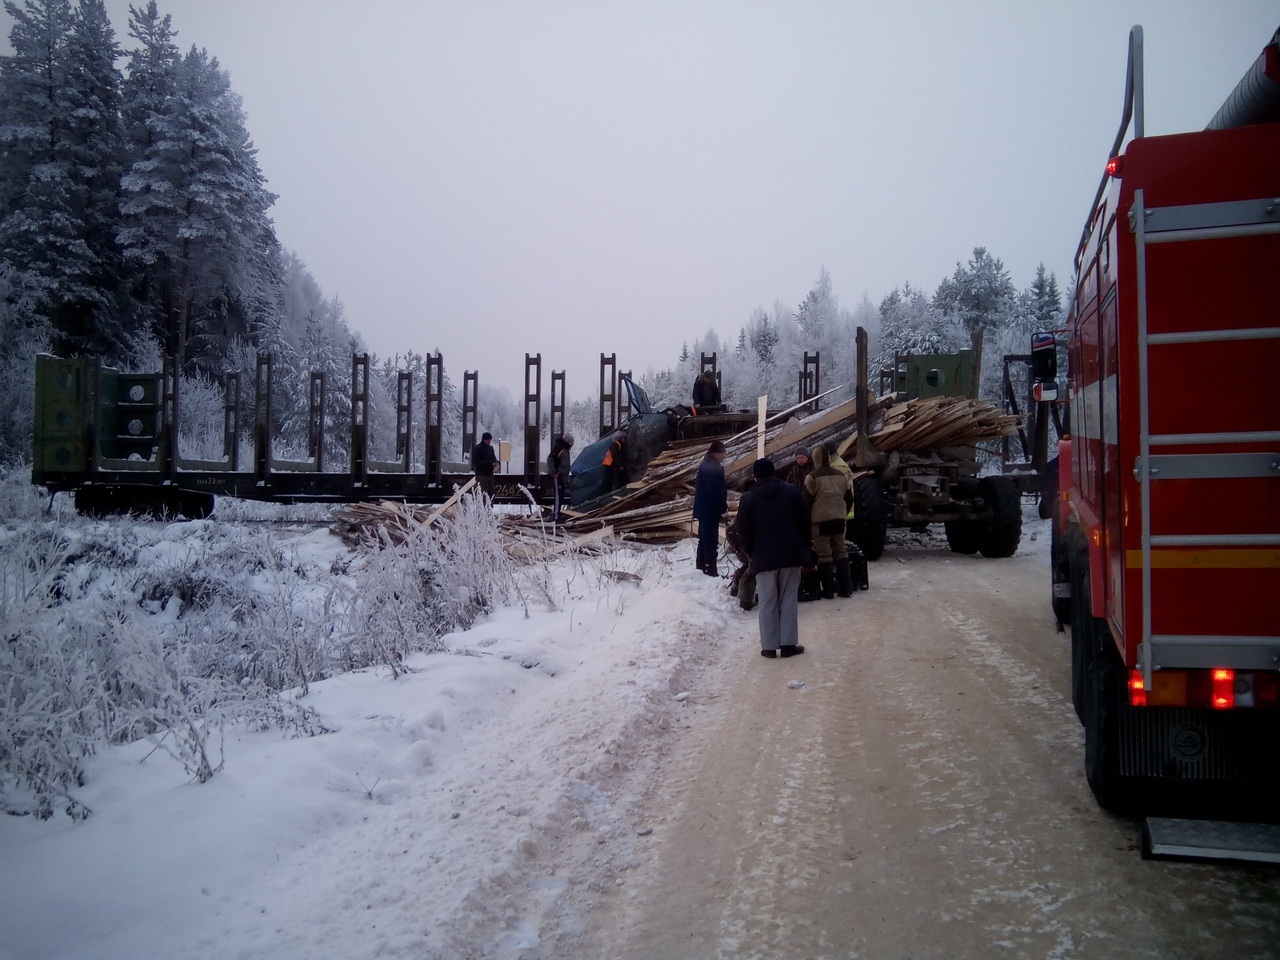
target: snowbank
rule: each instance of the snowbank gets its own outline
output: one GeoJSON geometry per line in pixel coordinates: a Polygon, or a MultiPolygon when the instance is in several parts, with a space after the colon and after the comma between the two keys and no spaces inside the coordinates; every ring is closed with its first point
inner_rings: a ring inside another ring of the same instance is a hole
{"type": "MultiPolygon", "coordinates": [[[[502,606],[472,629],[444,637],[449,654],[411,655],[407,674],[372,668],[315,682],[301,701],[331,733],[289,740],[276,731],[227,733],[224,770],[202,785],[146,741],[108,749],[86,761],[87,784],[78,793],[95,814],[83,822],[0,817],[0,955],[9,958],[239,958],[464,957],[499,953],[535,943],[541,918],[516,911],[535,901],[570,924],[578,904],[624,876],[638,827],[629,817],[643,776],[635,768],[658,754],[645,746],[697,711],[697,697],[675,699],[724,638],[749,636],[752,620],[735,611],[721,584],[694,572],[689,546],[669,552],[623,548],[602,558],[566,558],[540,574],[540,602],[502,606]]],[[[309,563],[322,564],[339,553],[320,531],[299,539],[309,563]]],[[[174,550],[164,538],[149,549],[174,550]]]]}

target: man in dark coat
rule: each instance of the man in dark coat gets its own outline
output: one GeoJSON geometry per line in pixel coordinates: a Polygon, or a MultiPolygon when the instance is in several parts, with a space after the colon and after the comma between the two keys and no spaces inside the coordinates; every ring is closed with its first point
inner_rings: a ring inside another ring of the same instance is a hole
{"type": "Polygon", "coordinates": [[[477,485],[491,499],[494,493],[495,485],[494,473],[498,460],[497,455],[492,446],[492,434],[485,431],[480,441],[473,448],[471,452],[471,466],[476,478],[477,485]]]}
{"type": "Polygon", "coordinates": [[[699,375],[696,379],[692,391],[692,396],[694,407],[699,409],[721,405],[721,393],[714,374],[708,370],[699,375]]]}
{"type": "Polygon", "coordinates": [[[718,576],[717,564],[719,548],[718,536],[721,519],[727,511],[727,487],[722,464],[727,452],[723,442],[718,440],[711,443],[697,472],[693,506],[693,516],[698,522],[697,569],[710,576],[718,576]]]}
{"type": "Polygon", "coordinates": [[[738,530],[756,576],[756,591],[759,602],[759,624],[762,656],[769,658],[795,656],[805,650],[798,642],[798,593],[801,569],[809,549],[810,514],[799,489],[778,479],[771,459],[763,458],[754,463],[753,472],[758,481],[740,500],[737,517],[738,530]]]}
{"type": "Polygon", "coordinates": [[[553,509],[552,522],[558,524],[562,522],[562,511],[568,502],[572,460],[571,453],[574,439],[570,434],[554,439],[548,459],[548,466],[553,482],[553,509]]]}

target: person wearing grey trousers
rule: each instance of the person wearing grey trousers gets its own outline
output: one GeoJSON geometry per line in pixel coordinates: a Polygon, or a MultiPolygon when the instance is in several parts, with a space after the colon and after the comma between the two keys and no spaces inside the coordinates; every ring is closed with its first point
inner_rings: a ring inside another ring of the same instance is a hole
{"type": "Polygon", "coordinates": [[[773,462],[763,457],[752,466],[757,482],[740,500],[737,519],[739,536],[756,574],[756,592],[759,602],[758,617],[762,657],[788,657],[803,653],[805,648],[798,643],[798,595],[801,567],[810,548],[810,512],[798,488],[777,478],[773,462]]]}

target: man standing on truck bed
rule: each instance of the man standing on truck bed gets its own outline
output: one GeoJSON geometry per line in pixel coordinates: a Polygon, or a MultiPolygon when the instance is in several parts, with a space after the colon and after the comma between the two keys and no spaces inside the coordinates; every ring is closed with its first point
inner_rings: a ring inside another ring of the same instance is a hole
{"type": "Polygon", "coordinates": [[[714,374],[708,370],[699,375],[695,380],[692,391],[692,398],[695,409],[700,411],[704,408],[715,407],[721,405],[721,393],[714,374]]]}
{"type": "Polygon", "coordinates": [[[568,499],[569,482],[571,471],[571,450],[575,439],[570,434],[554,439],[548,459],[548,469],[553,481],[553,508],[552,523],[557,524],[562,523],[562,510],[568,499]]]}
{"type": "Polygon", "coordinates": [[[485,431],[480,441],[473,448],[471,452],[471,464],[476,480],[477,485],[488,497],[492,498],[495,487],[494,475],[498,458],[492,446],[492,434],[485,431]]]}

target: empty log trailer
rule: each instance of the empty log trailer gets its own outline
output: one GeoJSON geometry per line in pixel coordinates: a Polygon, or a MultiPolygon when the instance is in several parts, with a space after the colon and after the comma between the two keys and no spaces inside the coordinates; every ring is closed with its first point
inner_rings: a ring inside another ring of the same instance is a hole
{"type": "MultiPolygon", "coordinates": [[[[306,401],[305,456],[282,454],[277,430],[280,419],[273,357],[259,355],[253,384],[246,387],[237,371],[225,376],[220,457],[208,460],[185,455],[180,438],[186,417],[177,362],[168,357],[161,372],[123,373],[89,358],[36,358],[33,482],[54,492],[73,492],[77,511],[93,515],[127,513],[196,518],[210,514],[216,495],[279,503],[390,501],[442,504],[471,479],[466,457],[479,434],[479,374],[467,370],[462,381],[462,445],[456,460],[443,450],[445,401],[443,357],[426,355],[422,378],[398,371],[394,394],[394,436],[372,438],[369,356],[354,355],[340,451],[333,449],[335,426],[326,422],[328,384],[322,372],[310,373],[306,401]],[[372,455],[374,438],[395,452],[389,461],[372,455]],[[241,440],[249,437],[246,456],[241,440]]],[[[599,440],[585,447],[575,464],[574,505],[602,494],[600,461],[610,438],[620,430],[629,437],[626,476],[639,477],[649,459],[674,439],[725,436],[755,422],[755,415],[718,408],[700,412],[681,407],[655,412],[630,374],[618,371],[616,354],[600,354],[599,440]]],[[[541,354],[525,354],[523,457],[518,471],[497,474],[493,498],[498,503],[547,505],[552,498],[541,455],[544,438],[566,433],[565,373],[552,370],[549,394],[544,397],[541,354]]],[[[799,406],[820,404],[817,354],[807,354],[799,379],[799,406]]],[[[715,353],[701,355],[701,369],[720,377],[715,353]]]]}
{"type": "MultiPolygon", "coordinates": [[[[89,358],[37,357],[32,482],[52,491],[73,492],[78,512],[93,514],[131,513],[195,518],[209,515],[216,495],[279,503],[352,502],[387,499],[418,503],[443,503],[471,479],[464,450],[458,460],[447,458],[443,449],[444,369],[440,354],[426,356],[423,396],[415,402],[415,379],[407,371],[398,373],[395,394],[395,437],[385,439],[395,458],[383,461],[371,455],[370,362],[367,354],[353,355],[347,433],[340,457],[329,446],[333,426],[325,423],[327,385],[323,373],[311,373],[307,400],[306,457],[278,456],[276,395],[272,356],[258,356],[253,386],[245,390],[238,372],[226,375],[221,458],[197,459],[184,455],[179,438],[184,414],[176,363],[169,359],[160,373],[124,374],[89,358]],[[251,436],[250,456],[241,456],[241,437],[251,436]],[[423,429],[415,429],[415,410],[424,414],[423,429]]],[[[547,500],[546,479],[541,473],[542,397],[542,357],[538,354],[525,357],[524,470],[497,476],[495,501],[525,504],[547,500]]],[[[469,372],[464,382],[463,445],[476,439],[476,376],[469,372]]],[[[563,372],[552,372],[550,430],[564,432],[563,372]]]]}
{"type": "Polygon", "coordinates": [[[1280,315],[1275,291],[1280,265],[1280,30],[1205,131],[1164,136],[1144,135],[1140,26],[1131,33],[1123,119],[1078,247],[1067,343],[1072,433],[1059,444],[1060,488],[1054,561],[1055,607],[1066,601],[1071,622],[1071,683],[1073,703],[1084,725],[1086,777],[1101,807],[1127,813],[1275,818],[1280,774],[1280,413],[1273,382],[1280,360],[1280,315]],[[1130,121],[1135,135],[1121,153],[1130,121]]]}

